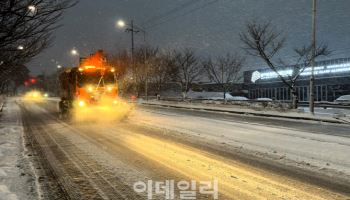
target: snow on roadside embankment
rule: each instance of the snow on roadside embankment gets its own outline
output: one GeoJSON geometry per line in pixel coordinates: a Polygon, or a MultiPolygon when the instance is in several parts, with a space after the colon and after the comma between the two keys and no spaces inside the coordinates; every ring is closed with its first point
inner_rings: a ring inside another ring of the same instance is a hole
{"type": "Polygon", "coordinates": [[[28,162],[24,157],[23,140],[23,128],[21,120],[19,108],[14,99],[8,99],[4,104],[2,112],[0,112],[0,200],[12,200],[21,199],[25,200],[36,199],[35,178],[32,174],[28,162]]]}
{"type": "Polygon", "coordinates": [[[206,110],[218,112],[226,112],[240,114],[247,114],[259,116],[288,118],[292,119],[301,120],[306,120],[321,121],[337,123],[341,123],[350,124],[350,116],[348,115],[340,116],[338,115],[340,111],[337,109],[329,109],[327,113],[317,108],[314,116],[308,112],[306,112],[302,109],[298,110],[286,109],[278,109],[264,108],[260,107],[255,104],[252,104],[252,107],[248,107],[244,104],[250,104],[247,102],[242,101],[236,101],[237,105],[227,104],[219,104],[220,102],[215,102],[206,101],[193,103],[193,102],[167,101],[158,101],[154,100],[146,101],[140,100],[139,103],[142,104],[165,106],[169,106],[179,108],[183,108],[201,110],[206,110]],[[243,103],[239,106],[239,102],[243,103]]]}

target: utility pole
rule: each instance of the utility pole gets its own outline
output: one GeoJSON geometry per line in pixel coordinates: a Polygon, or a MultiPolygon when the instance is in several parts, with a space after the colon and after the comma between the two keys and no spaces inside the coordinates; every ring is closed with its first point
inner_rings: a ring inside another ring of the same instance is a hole
{"type": "MultiPolygon", "coordinates": [[[[126,32],[130,32],[131,34],[131,55],[132,69],[135,69],[134,49],[134,33],[143,32],[144,36],[144,43],[146,40],[146,35],[145,30],[142,29],[136,25],[135,26],[133,20],[131,20],[130,24],[127,24],[128,27],[125,30],[126,32]]],[[[145,88],[146,98],[148,101],[148,94],[147,96],[148,90],[148,69],[146,69],[146,75],[145,88]]],[[[125,23],[123,20],[119,20],[118,22],[118,26],[121,27],[125,27],[125,23]]],[[[146,59],[146,52],[144,52],[144,62],[146,59]]],[[[145,61],[144,64],[145,65],[146,65],[145,61]]]]}
{"type": "Polygon", "coordinates": [[[129,25],[130,26],[125,29],[126,32],[130,32],[131,34],[131,56],[132,66],[134,69],[134,33],[138,33],[139,31],[140,30],[135,30],[134,25],[134,23],[132,19],[129,25]]]}
{"type": "Polygon", "coordinates": [[[312,53],[311,68],[310,87],[310,92],[309,107],[310,113],[314,114],[314,97],[315,77],[314,72],[315,64],[316,46],[316,0],[313,0],[312,11],[312,53]]]}
{"type": "Polygon", "coordinates": [[[147,52],[145,51],[147,51],[145,48],[144,52],[145,50],[144,55],[144,60],[145,74],[146,78],[145,79],[145,96],[147,102],[148,100],[148,76],[149,66],[148,68],[149,63],[147,61],[147,52]]]}
{"type": "Polygon", "coordinates": [[[146,33],[147,32],[143,31],[144,37],[145,48],[144,55],[144,65],[146,73],[145,76],[146,74],[145,83],[145,93],[146,101],[148,101],[148,81],[149,65],[147,56],[147,52],[146,37],[146,33]]]}
{"type": "MultiPolygon", "coordinates": [[[[132,33],[131,34],[131,66],[133,71],[135,68],[134,52],[134,33],[139,31],[135,31],[134,28],[134,24],[133,20],[131,20],[130,25],[125,31],[128,32],[132,33]]],[[[139,95],[137,91],[137,96],[139,95]]],[[[136,78],[135,76],[134,78],[136,78]]]]}
{"type": "Polygon", "coordinates": [[[131,52],[132,64],[133,66],[131,67],[134,67],[134,24],[132,19],[131,21],[131,25],[130,29],[126,29],[131,32],[131,52]]]}
{"type": "Polygon", "coordinates": [[[130,27],[126,28],[126,30],[124,31],[132,33],[131,34],[131,58],[132,68],[133,70],[135,66],[134,63],[134,33],[140,32],[134,29],[134,25],[133,20],[131,20],[130,27]]]}

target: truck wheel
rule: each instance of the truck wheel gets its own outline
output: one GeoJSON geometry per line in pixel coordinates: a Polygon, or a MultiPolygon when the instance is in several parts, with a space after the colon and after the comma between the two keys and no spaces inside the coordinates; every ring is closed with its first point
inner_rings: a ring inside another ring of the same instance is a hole
{"type": "Polygon", "coordinates": [[[64,120],[65,120],[69,119],[70,114],[68,106],[67,107],[67,102],[63,101],[60,101],[59,104],[59,119],[64,120]]]}

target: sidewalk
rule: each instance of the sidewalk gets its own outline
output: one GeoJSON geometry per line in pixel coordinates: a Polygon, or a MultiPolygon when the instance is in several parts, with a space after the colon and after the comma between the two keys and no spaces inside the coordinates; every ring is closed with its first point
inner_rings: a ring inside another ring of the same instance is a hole
{"type": "Polygon", "coordinates": [[[0,113],[0,200],[14,200],[21,199],[25,200],[36,199],[35,195],[33,193],[35,192],[34,177],[26,172],[30,170],[24,158],[23,153],[22,136],[23,138],[23,127],[22,125],[19,107],[15,104],[14,99],[8,99],[5,103],[3,109],[0,113]]]}
{"type": "Polygon", "coordinates": [[[258,116],[283,118],[299,120],[308,120],[335,123],[350,124],[350,115],[346,115],[345,117],[338,117],[336,112],[332,113],[332,112],[325,113],[318,110],[315,115],[311,115],[307,110],[303,111],[294,110],[286,111],[269,110],[261,108],[261,110],[255,110],[244,106],[234,105],[215,104],[195,103],[185,102],[165,101],[161,101],[151,100],[147,101],[141,100],[137,103],[148,105],[168,107],[178,108],[191,109],[210,111],[222,112],[238,114],[246,114],[258,116]],[[333,117],[337,115],[337,118],[333,117]]]}

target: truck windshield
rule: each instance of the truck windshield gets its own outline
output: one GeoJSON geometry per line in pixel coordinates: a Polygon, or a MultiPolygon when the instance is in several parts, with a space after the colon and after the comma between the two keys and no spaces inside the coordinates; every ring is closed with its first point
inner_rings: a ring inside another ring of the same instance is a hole
{"type": "Polygon", "coordinates": [[[78,76],[78,84],[79,86],[83,86],[89,84],[97,84],[100,82],[101,86],[103,86],[105,84],[114,84],[115,82],[114,76],[113,73],[107,73],[103,75],[102,75],[98,72],[91,72],[87,73],[80,73],[78,76]],[[101,82],[99,81],[101,80],[101,82]]]}

